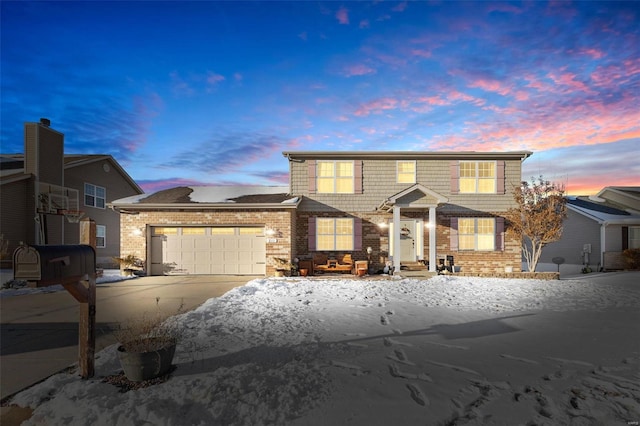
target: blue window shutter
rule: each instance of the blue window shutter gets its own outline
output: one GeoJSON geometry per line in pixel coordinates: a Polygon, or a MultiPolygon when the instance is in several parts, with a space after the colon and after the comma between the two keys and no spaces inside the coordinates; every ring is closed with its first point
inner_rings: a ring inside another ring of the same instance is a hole
{"type": "Polygon", "coordinates": [[[363,164],[362,160],[354,160],[354,194],[363,194],[363,164]]]}
{"type": "Polygon", "coordinates": [[[357,251],[362,250],[362,219],[360,218],[354,218],[354,250],[357,251]]]}
{"type": "Polygon", "coordinates": [[[451,218],[450,231],[450,250],[453,251],[458,251],[458,218],[451,218]]]}
{"type": "Polygon", "coordinates": [[[499,160],[496,164],[496,169],[497,167],[496,174],[497,182],[496,188],[497,194],[505,194],[505,160],[499,160]]]}
{"type": "Polygon", "coordinates": [[[504,230],[505,226],[503,217],[497,217],[495,220],[495,251],[504,251],[505,239],[505,234],[504,230]]]}
{"type": "Polygon", "coordinates": [[[308,248],[310,252],[316,250],[316,217],[309,217],[308,220],[308,248]]]}
{"type": "Polygon", "coordinates": [[[454,160],[455,161],[451,161],[450,166],[450,172],[451,190],[451,194],[459,194],[460,189],[459,188],[459,162],[454,160]]]}
{"type": "Polygon", "coordinates": [[[309,194],[315,194],[316,192],[316,161],[314,160],[309,160],[308,163],[308,186],[309,194]]]}

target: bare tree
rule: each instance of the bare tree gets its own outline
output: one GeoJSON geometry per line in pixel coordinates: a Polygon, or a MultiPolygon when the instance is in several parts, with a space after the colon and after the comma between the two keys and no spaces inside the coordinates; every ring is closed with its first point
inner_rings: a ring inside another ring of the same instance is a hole
{"type": "Polygon", "coordinates": [[[509,224],[508,231],[519,237],[522,242],[523,253],[528,266],[529,272],[534,272],[544,246],[548,244],[559,240],[562,236],[563,222],[566,217],[566,200],[564,196],[564,186],[544,180],[541,175],[538,179],[532,178],[531,182],[523,181],[520,187],[514,189],[514,198],[518,207],[509,209],[506,215],[509,224]]]}

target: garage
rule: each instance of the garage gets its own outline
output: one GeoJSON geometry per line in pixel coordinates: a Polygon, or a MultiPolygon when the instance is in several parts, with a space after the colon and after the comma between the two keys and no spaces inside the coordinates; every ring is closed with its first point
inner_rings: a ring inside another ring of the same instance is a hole
{"type": "Polygon", "coordinates": [[[150,247],[151,275],[163,275],[168,274],[175,275],[188,274],[211,275],[266,275],[266,240],[264,234],[264,228],[260,226],[221,226],[217,227],[179,226],[153,226],[151,230],[151,243],[150,247]]]}

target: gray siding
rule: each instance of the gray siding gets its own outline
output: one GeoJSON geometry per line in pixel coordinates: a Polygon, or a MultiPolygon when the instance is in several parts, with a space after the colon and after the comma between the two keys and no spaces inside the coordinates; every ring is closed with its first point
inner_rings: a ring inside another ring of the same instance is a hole
{"type": "Polygon", "coordinates": [[[561,240],[547,245],[543,250],[540,259],[540,263],[547,263],[551,264],[554,257],[563,257],[566,263],[580,265],[583,263],[582,253],[584,244],[591,244],[591,248],[590,263],[592,267],[596,265],[600,262],[600,225],[596,222],[569,209],[567,216],[563,224],[563,234],[561,240]]]}
{"type": "MultiPolygon", "coordinates": [[[[412,184],[396,184],[396,159],[364,159],[363,164],[363,194],[309,194],[308,161],[294,161],[290,162],[291,188],[293,194],[308,196],[301,204],[300,211],[330,211],[335,210],[357,212],[372,212],[386,199],[412,186],[412,184]]],[[[514,188],[519,186],[521,180],[521,160],[505,160],[505,194],[451,194],[450,160],[417,160],[416,182],[448,198],[450,203],[443,208],[452,212],[473,210],[483,212],[505,211],[514,205],[512,193],[514,188]]]]}
{"type": "Polygon", "coordinates": [[[9,242],[7,256],[2,258],[2,268],[10,268],[12,255],[14,251],[21,242],[30,243],[34,242],[35,226],[32,219],[34,215],[35,207],[33,201],[33,196],[34,184],[33,179],[23,179],[21,180],[2,185],[0,192],[1,197],[0,204],[0,231],[3,235],[4,240],[9,242]]]}
{"type": "MultiPolygon", "coordinates": [[[[105,159],[67,169],[65,173],[65,186],[79,190],[79,208],[85,213],[85,217],[93,219],[97,225],[106,225],[106,247],[96,249],[97,260],[100,265],[113,262],[112,258],[120,256],[120,214],[108,208],[103,209],[84,205],[84,184],[88,183],[106,188],[106,202],[108,203],[114,200],[138,194],[137,190],[123,177],[109,160],[105,159]],[[109,171],[105,171],[103,167],[104,163],[109,164],[109,171]]],[[[67,243],[74,244],[79,243],[79,227],[74,224],[66,223],[65,236],[67,243]]]]}

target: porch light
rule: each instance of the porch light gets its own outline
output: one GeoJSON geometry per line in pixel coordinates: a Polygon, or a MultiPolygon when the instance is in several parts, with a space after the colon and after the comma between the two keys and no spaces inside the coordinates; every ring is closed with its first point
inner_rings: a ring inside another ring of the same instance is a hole
{"type": "Polygon", "coordinates": [[[424,226],[425,226],[425,228],[429,229],[433,229],[434,227],[434,225],[430,222],[426,222],[424,226]]]}
{"type": "Polygon", "coordinates": [[[268,237],[273,237],[276,233],[276,231],[275,230],[271,228],[265,227],[264,231],[264,235],[268,237]]]}
{"type": "Polygon", "coordinates": [[[379,224],[378,222],[378,227],[382,229],[386,229],[388,227],[388,223],[386,222],[380,222],[379,224]]]}

